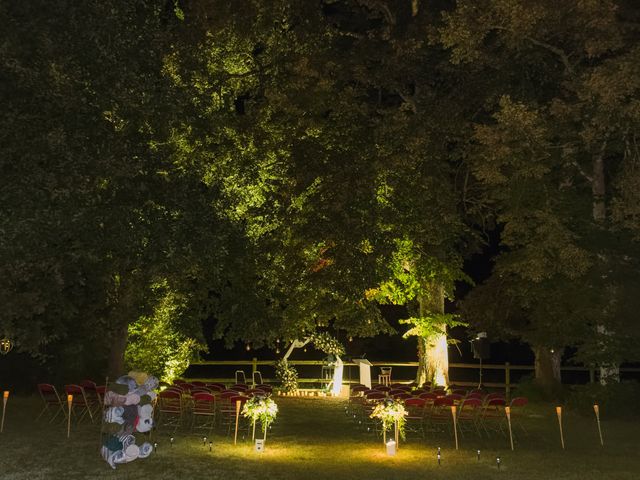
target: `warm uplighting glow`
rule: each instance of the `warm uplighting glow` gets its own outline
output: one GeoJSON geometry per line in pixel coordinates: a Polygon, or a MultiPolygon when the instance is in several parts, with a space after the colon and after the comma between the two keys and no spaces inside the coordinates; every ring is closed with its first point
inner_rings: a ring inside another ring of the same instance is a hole
{"type": "Polygon", "coordinates": [[[67,401],[70,405],[71,404],[73,400],[73,396],[74,395],[71,394],[67,395],[67,401]]]}
{"type": "Polygon", "coordinates": [[[8,399],[9,395],[9,391],[4,391],[3,393],[3,397],[5,400],[8,399]]]}
{"type": "Polygon", "coordinates": [[[448,386],[448,347],[446,335],[439,335],[435,341],[432,348],[429,351],[429,360],[434,370],[434,383],[439,386],[448,386]]]}

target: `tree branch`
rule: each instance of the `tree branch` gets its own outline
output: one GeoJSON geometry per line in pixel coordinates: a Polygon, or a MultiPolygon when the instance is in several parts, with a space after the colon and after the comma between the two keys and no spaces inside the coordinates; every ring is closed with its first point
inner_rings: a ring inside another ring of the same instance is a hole
{"type": "MultiPolygon", "coordinates": [[[[559,57],[565,67],[566,71],[573,76],[574,72],[573,67],[569,61],[569,57],[565,51],[560,48],[553,45],[536,39],[530,36],[526,35],[522,37],[522,38],[535,45],[543,48],[553,53],[559,57]]],[[[498,26],[492,26],[491,29],[501,31],[506,31],[512,34],[517,35],[517,33],[510,29],[506,27],[498,26]]]]}
{"type": "Polygon", "coordinates": [[[591,183],[593,182],[593,177],[587,174],[575,159],[570,163],[574,166],[575,166],[580,174],[591,183]]]}

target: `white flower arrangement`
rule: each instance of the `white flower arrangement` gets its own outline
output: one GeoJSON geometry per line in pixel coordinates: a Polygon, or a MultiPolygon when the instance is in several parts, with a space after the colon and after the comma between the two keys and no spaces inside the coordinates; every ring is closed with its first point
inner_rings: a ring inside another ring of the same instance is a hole
{"type": "Polygon", "coordinates": [[[381,420],[383,429],[385,432],[393,428],[394,424],[397,422],[399,434],[404,440],[405,436],[405,425],[407,412],[403,404],[399,401],[392,399],[385,399],[376,405],[370,416],[372,418],[377,418],[381,420]]]}
{"type": "Polygon", "coordinates": [[[264,433],[269,426],[268,425],[274,422],[278,412],[277,404],[270,397],[254,396],[245,403],[242,411],[242,415],[252,420],[253,422],[260,421],[264,433]]]}

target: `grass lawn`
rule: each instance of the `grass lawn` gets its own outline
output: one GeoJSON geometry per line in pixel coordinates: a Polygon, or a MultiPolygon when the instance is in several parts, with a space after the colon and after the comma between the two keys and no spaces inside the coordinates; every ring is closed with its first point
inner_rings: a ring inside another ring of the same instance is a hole
{"type": "Polygon", "coordinates": [[[262,479],[397,480],[412,479],[580,479],[640,479],[640,446],[637,421],[606,421],[606,412],[602,412],[605,447],[600,447],[594,419],[566,412],[564,418],[566,450],[561,451],[554,407],[537,405],[529,409],[530,417],[525,420],[530,435],[517,437],[515,453],[510,451],[507,439],[501,437],[490,440],[467,437],[460,439],[460,451],[455,451],[453,438],[446,436],[402,442],[397,456],[392,458],[386,456],[381,439],[357,430],[344,412],[344,401],[324,398],[276,398],[280,409],[279,420],[268,435],[265,453],[256,453],[247,440],[234,447],[231,438],[218,434],[213,435],[213,451],[202,445],[202,434],[176,433],[174,447],[169,446],[170,430],[153,434],[159,450],[148,458],[135,461],[112,470],[99,455],[99,425],[73,425],[72,439],[66,440],[66,423],[33,422],[40,406],[39,398],[13,398],[9,400],[4,432],[0,437],[0,480],[73,479],[262,479]],[[437,466],[436,449],[439,445],[442,450],[442,466],[437,466]],[[499,471],[495,460],[498,454],[503,461],[499,471]],[[476,457],[477,448],[481,450],[480,462],[476,457]]]}

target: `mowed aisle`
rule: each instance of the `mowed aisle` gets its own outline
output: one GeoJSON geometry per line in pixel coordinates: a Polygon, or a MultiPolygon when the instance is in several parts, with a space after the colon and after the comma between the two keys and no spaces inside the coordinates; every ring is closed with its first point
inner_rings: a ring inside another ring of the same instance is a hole
{"type": "Polygon", "coordinates": [[[321,444],[327,441],[335,441],[337,433],[340,438],[347,437],[354,427],[345,413],[346,400],[322,397],[282,397],[276,399],[280,409],[276,430],[277,437],[287,441],[292,441],[297,438],[303,438],[310,442],[317,442],[321,444]]]}

